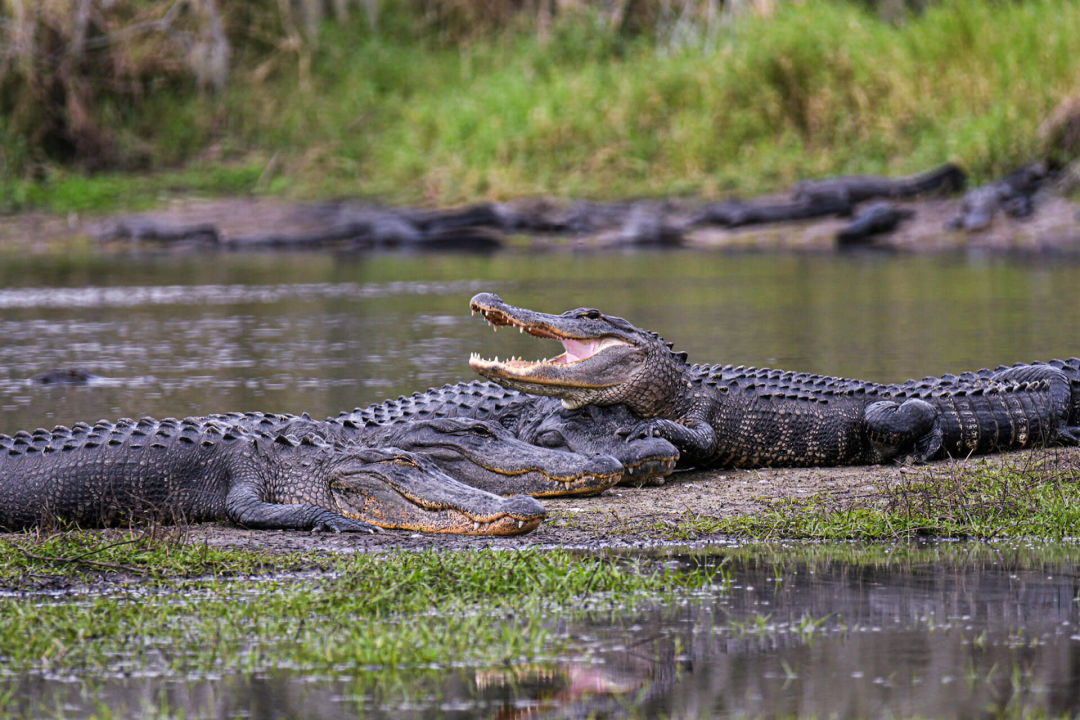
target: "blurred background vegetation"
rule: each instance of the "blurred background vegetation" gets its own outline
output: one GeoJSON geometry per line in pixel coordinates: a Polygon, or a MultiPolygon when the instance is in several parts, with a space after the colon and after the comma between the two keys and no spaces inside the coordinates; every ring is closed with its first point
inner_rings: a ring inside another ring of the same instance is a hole
{"type": "Polygon", "coordinates": [[[982,181],[1041,156],[1063,165],[1080,156],[1080,0],[991,1],[709,0],[0,0],[0,211],[42,207],[62,212],[146,206],[174,193],[278,194],[301,198],[359,196],[390,203],[439,205],[540,194],[600,198],[694,194],[711,197],[781,190],[800,178],[852,172],[907,174],[953,159],[982,181]]]}

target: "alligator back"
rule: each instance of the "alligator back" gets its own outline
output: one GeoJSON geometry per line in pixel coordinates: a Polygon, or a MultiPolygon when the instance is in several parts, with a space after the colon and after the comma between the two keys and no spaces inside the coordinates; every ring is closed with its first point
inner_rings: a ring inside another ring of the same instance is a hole
{"type": "Polygon", "coordinates": [[[170,521],[182,520],[195,521],[225,517],[225,500],[229,487],[229,457],[239,448],[239,435],[214,423],[199,423],[172,419],[156,420],[149,418],[137,421],[123,418],[114,424],[103,420],[92,426],[85,423],[0,436],[0,527],[11,530],[63,520],[89,526],[123,523],[136,516],[151,516],[170,521]]]}
{"type": "MultiPolygon", "coordinates": [[[[968,375],[966,382],[950,376],[887,385],[852,379],[764,368],[724,365],[694,367],[692,377],[700,395],[714,398],[710,421],[720,441],[715,464],[736,466],[842,464],[879,461],[891,457],[923,457],[915,447],[895,446],[883,455],[874,442],[874,424],[868,423],[867,408],[877,403],[899,406],[911,401],[927,403],[936,413],[935,432],[940,432],[940,445],[935,455],[961,456],[1035,446],[1057,441],[1072,442],[1069,419],[1073,405],[1070,379],[1056,367],[1024,366],[968,375]]],[[[911,427],[911,442],[924,434],[911,427]]],[[[1080,383],[1080,361],[1076,362],[1076,378],[1080,383]]]]}

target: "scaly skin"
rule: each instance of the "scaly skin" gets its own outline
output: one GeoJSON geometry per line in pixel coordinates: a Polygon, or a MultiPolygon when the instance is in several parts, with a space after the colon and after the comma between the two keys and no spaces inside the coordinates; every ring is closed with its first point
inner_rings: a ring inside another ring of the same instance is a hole
{"type": "Polygon", "coordinates": [[[373,531],[378,527],[465,534],[519,534],[535,528],[546,514],[539,502],[527,497],[502,498],[452,480],[425,458],[394,448],[379,449],[329,443],[315,436],[271,435],[210,421],[145,419],[85,424],[0,436],[0,529],[13,530],[63,523],[90,526],[122,524],[142,518],[188,522],[227,520],[248,528],[353,531],[373,531]]]}
{"type": "Polygon", "coordinates": [[[1076,444],[1071,383],[1065,372],[1048,364],[998,370],[974,384],[928,380],[893,385],[770,369],[688,364],[684,353],[677,353],[657,334],[637,328],[625,320],[583,307],[557,316],[508,305],[495,295],[483,293],[472,298],[471,307],[491,324],[516,326],[533,335],[560,340],[567,352],[554,358],[535,362],[486,360],[474,355],[469,362],[479,374],[514,390],[558,397],[567,407],[623,403],[644,420],[626,431],[630,436],[657,435],[670,441],[681,451],[684,464],[701,467],[803,466],[874,463],[890,460],[922,461],[947,455],[958,456],[1053,443],[1076,444]]]}
{"type": "Polygon", "coordinates": [[[504,388],[494,383],[475,381],[433,388],[339,415],[337,422],[391,426],[437,417],[470,418],[494,424],[521,442],[547,449],[589,456],[613,456],[622,466],[622,484],[662,484],[665,477],[673,471],[679,455],[675,447],[661,438],[648,437],[630,440],[617,434],[620,429],[639,420],[625,406],[617,405],[603,407],[591,405],[569,411],[555,398],[525,394],[504,388]]]}
{"type": "Polygon", "coordinates": [[[393,419],[358,410],[322,421],[313,420],[305,414],[300,416],[254,412],[211,415],[206,419],[236,427],[274,433],[314,434],[334,442],[396,447],[427,456],[446,473],[455,479],[488,492],[506,496],[524,494],[536,497],[548,497],[599,493],[619,482],[624,469],[617,459],[605,454],[566,452],[523,442],[499,424],[466,417],[443,417],[450,412],[403,413],[393,419]]]}

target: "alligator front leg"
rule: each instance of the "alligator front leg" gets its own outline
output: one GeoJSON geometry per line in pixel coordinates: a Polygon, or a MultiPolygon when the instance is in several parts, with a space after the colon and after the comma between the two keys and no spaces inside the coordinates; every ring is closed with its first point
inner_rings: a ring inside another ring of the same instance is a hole
{"type": "Polygon", "coordinates": [[[659,437],[671,442],[680,452],[680,465],[685,459],[691,466],[700,467],[709,465],[717,453],[718,440],[715,431],[709,423],[698,419],[691,419],[679,422],[661,418],[652,418],[642,421],[631,427],[616,431],[629,442],[638,439],[650,437],[659,437]]]}
{"type": "Polygon", "coordinates": [[[895,460],[899,461],[926,462],[941,449],[943,435],[938,409],[921,399],[910,399],[901,404],[891,401],[880,401],[871,404],[864,409],[864,420],[867,430],[867,436],[879,456],[879,461],[895,460]]]}
{"type": "Polygon", "coordinates": [[[347,517],[318,506],[307,504],[281,504],[264,502],[251,484],[239,484],[230,490],[226,499],[226,513],[229,520],[244,527],[254,529],[288,529],[343,532],[379,532],[379,527],[363,521],[347,517]]]}

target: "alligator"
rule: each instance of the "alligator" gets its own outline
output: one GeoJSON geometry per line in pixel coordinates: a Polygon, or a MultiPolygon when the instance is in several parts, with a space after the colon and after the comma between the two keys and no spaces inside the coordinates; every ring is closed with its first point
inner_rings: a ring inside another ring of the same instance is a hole
{"type": "Polygon", "coordinates": [[[909,208],[899,207],[889,201],[877,201],[864,206],[857,212],[849,223],[836,232],[836,238],[839,247],[850,247],[854,245],[864,243],[874,236],[891,232],[903,221],[914,217],[915,211],[909,208]]]}
{"type": "Polygon", "coordinates": [[[919,174],[896,178],[867,175],[844,176],[801,182],[796,185],[794,196],[796,200],[812,204],[843,202],[854,204],[872,199],[904,199],[927,195],[954,192],[963,189],[967,179],[963,169],[952,163],[948,163],[919,174]]]}
{"type": "Polygon", "coordinates": [[[122,525],[144,517],[170,523],[227,520],[247,528],[349,531],[373,531],[380,527],[451,533],[499,535],[529,532],[541,522],[546,512],[535,499],[525,496],[503,498],[452,480],[426,458],[395,448],[377,448],[331,443],[317,436],[262,433],[212,421],[125,419],[114,422],[83,423],[0,436],[0,529],[13,530],[61,524],[84,526],[122,525]]]}
{"type": "MultiPolygon", "coordinates": [[[[595,451],[567,452],[523,442],[501,425],[467,417],[444,417],[448,412],[414,414],[406,410],[391,423],[386,416],[359,410],[319,421],[308,416],[257,412],[214,414],[202,419],[243,429],[280,434],[314,434],[332,442],[395,447],[426,455],[447,474],[459,481],[498,495],[526,494],[536,497],[596,494],[614,485],[624,477],[624,470],[618,459],[595,451]]],[[[626,445],[622,440],[611,445],[626,445]]]]}
{"type": "Polygon", "coordinates": [[[1002,210],[1011,217],[1021,219],[1029,217],[1034,211],[1034,195],[1048,175],[1047,167],[1041,161],[1018,168],[998,181],[974,188],[965,195],[960,212],[946,223],[946,229],[955,230],[976,231],[985,229],[991,225],[998,210],[1002,210]]]}
{"type": "Polygon", "coordinates": [[[933,378],[892,385],[773,369],[725,365],[693,365],[658,335],[592,308],[578,308],[557,316],[512,306],[490,292],[473,296],[469,306],[494,326],[513,326],[532,335],[560,341],[566,351],[557,357],[539,361],[484,359],[474,353],[469,364],[481,375],[516,391],[559,397],[567,407],[623,403],[642,420],[624,430],[630,438],[652,435],[666,438],[680,450],[682,464],[697,467],[805,466],[878,463],[892,460],[917,462],[1054,443],[1077,444],[1078,423],[1069,375],[1050,364],[1029,364],[990,372],[976,382],[933,378]]]}
{"type": "MultiPolygon", "coordinates": [[[[406,422],[439,417],[471,418],[494,424],[521,442],[541,448],[588,456],[612,456],[621,464],[623,484],[661,484],[674,469],[679,456],[678,449],[661,438],[646,437],[630,440],[618,435],[618,430],[639,419],[623,405],[600,406],[588,405],[579,409],[565,409],[557,398],[520,393],[489,382],[474,381],[467,383],[450,384],[349,411],[328,422],[340,424],[373,424],[387,428],[406,422]]],[[[419,451],[424,448],[409,446],[419,451]]]]}

